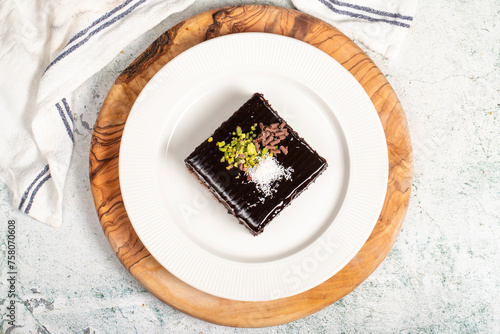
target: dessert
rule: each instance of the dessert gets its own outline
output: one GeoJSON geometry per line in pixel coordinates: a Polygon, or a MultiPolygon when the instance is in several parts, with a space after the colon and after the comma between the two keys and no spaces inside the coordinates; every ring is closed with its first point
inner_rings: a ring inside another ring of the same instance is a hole
{"type": "Polygon", "coordinates": [[[272,108],[262,94],[256,93],[227,120],[221,124],[209,138],[201,143],[185,160],[186,167],[214,196],[233,215],[254,235],[262,234],[263,228],[312,183],[327,167],[327,161],[317,154],[272,108]]]}

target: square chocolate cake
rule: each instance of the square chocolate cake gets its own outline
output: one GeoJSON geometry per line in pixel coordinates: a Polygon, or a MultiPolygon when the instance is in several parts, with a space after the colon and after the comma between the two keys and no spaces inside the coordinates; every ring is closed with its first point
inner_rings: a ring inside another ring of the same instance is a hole
{"type": "Polygon", "coordinates": [[[262,94],[255,93],[243,106],[217,128],[211,137],[201,143],[185,160],[187,168],[214,196],[222,204],[254,235],[262,234],[263,228],[313,182],[327,167],[327,161],[317,154],[272,108],[262,94]]]}

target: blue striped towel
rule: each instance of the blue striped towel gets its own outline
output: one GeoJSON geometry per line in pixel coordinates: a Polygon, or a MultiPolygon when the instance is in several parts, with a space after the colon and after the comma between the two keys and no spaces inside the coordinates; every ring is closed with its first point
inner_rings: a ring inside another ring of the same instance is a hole
{"type": "Polygon", "coordinates": [[[0,178],[11,190],[13,203],[16,208],[38,220],[55,227],[60,226],[62,222],[63,191],[75,141],[79,139],[73,131],[72,92],[107,64],[122,50],[135,39],[173,13],[181,11],[195,0],[105,0],[71,1],[43,0],[2,0],[0,7],[0,74],[0,123],[2,127],[2,139],[0,143],[0,178]]]}
{"type": "Polygon", "coordinates": [[[317,17],[333,25],[353,40],[360,42],[369,48],[389,58],[395,58],[399,53],[405,39],[412,25],[414,16],[417,6],[417,0],[401,0],[397,1],[393,0],[389,1],[383,0],[350,0],[346,1],[334,0],[292,0],[295,6],[300,10],[317,17]]]}

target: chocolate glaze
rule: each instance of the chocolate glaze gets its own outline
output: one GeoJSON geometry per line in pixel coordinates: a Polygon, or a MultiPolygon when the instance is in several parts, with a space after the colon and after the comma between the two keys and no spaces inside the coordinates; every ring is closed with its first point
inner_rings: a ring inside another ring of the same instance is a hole
{"type": "Polygon", "coordinates": [[[226,169],[227,164],[219,160],[223,156],[215,142],[221,141],[230,142],[236,127],[240,126],[244,132],[249,132],[252,125],[261,122],[266,125],[285,122],[271,107],[262,94],[256,93],[238,110],[214,132],[212,142],[204,141],[184,160],[189,171],[199,179],[228,210],[232,214],[255,235],[260,234],[265,226],[313,182],[327,167],[326,160],[320,156],[287,124],[289,134],[279,145],[288,146],[288,154],[277,154],[276,158],[284,168],[292,167],[294,171],[290,180],[283,179],[275,183],[272,197],[266,197],[256,189],[255,184],[246,180],[244,172],[236,168],[226,169]],[[240,178],[234,178],[239,174],[240,178]]]}

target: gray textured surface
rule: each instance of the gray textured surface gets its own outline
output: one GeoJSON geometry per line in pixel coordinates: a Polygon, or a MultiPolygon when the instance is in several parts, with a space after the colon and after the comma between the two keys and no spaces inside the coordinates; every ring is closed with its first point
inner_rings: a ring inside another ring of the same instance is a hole
{"type": "MultiPolygon", "coordinates": [[[[17,324],[22,326],[12,333],[328,333],[361,332],[382,333],[397,332],[484,333],[498,332],[500,327],[500,245],[500,120],[500,5],[499,1],[440,1],[420,0],[415,24],[398,58],[390,61],[368,51],[373,60],[387,76],[405,108],[414,146],[415,174],[410,205],[402,230],[391,253],[377,270],[356,290],[338,302],[306,318],[277,327],[251,330],[221,327],[190,317],[167,306],[148,293],[122,266],[113,253],[103,234],[93,206],[88,178],[88,152],[92,127],[105,95],[117,75],[161,33],[177,22],[208,9],[240,1],[198,1],[186,11],[168,19],[118,55],[112,63],[82,86],[74,95],[76,145],[67,184],[63,226],[58,229],[48,227],[16,211],[9,203],[10,194],[4,185],[0,187],[1,235],[6,237],[8,219],[16,219],[19,275],[17,290],[17,324]]],[[[6,243],[3,236],[0,241],[0,300],[1,328],[6,329],[5,317],[7,292],[6,243]]],[[[290,1],[266,1],[273,4],[290,6],[290,1]]]]}

